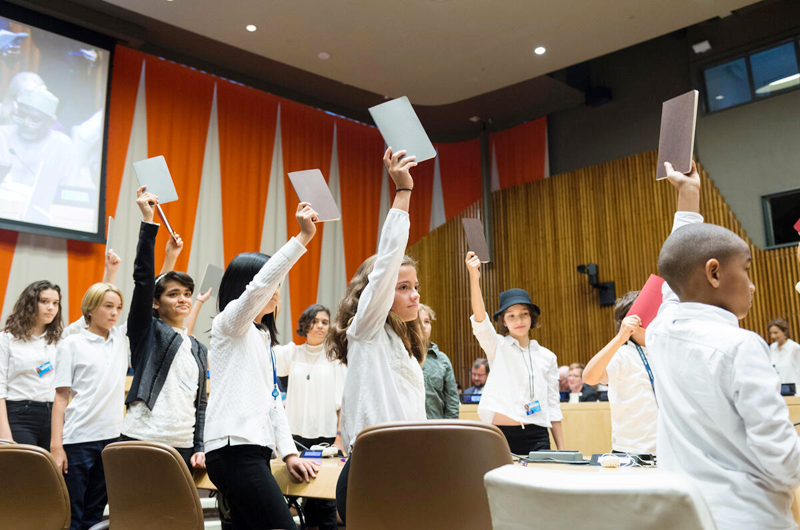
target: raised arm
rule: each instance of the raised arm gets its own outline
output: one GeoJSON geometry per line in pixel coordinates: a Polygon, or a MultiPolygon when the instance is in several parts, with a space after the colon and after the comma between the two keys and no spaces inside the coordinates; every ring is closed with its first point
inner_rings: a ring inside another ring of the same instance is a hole
{"type": "Polygon", "coordinates": [[[108,253],[105,256],[104,274],[102,280],[103,283],[115,284],[116,277],[121,260],[119,256],[115,253],[113,249],[109,249],[108,253]]]}
{"type": "Polygon", "coordinates": [[[359,299],[356,314],[348,330],[348,335],[365,340],[369,340],[382,330],[394,299],[394,292],[408,239],[410,224],[408,213],[413,180],[408,170],[416,165],[414,156],[402,160],[398,160],[406,151],[400,151],[393,155],[390,147],[384,155],[384,162],[389,174],[396,186],[396,194],[393,205],[384,224],[378,249],[377,257],[372,270],[368,277],[368,283],[359,299]]]}
{"type": "Polygon", "coordinates": [[[198,316],[204,304],[209,298],[213,288],[209,288],[206,293],[198,293],[194,304],[193,304],[189,314],[185,320],[185,327],[189,336],[194,336],[194,330],[198,316]]]}
{"type": "Polygon", "coordinates": [[[490,365],[494,362],[498,341],[497,334],[487,314],[482,296],[480,284],[480,270],[481,262],[474,252],[468,252],[465,261],[469,272],[470,282],[470,295],[473,314],[471,318],[473,333],[476,337],[485,353],[490,365]]]}
{"type": "Polygon", "coordinates": [[[131,364],[136,367],[143,352],[143,342],[152,323],[153,315],[152,311],[155,286],[154,246],[159,225],[152,223],[154,209],[158,201],[157,197],[147,192],[142,187],[137,190],[137,204],[142,214],[142,220],[134,265],[134,288],[127,320],[128,326],[127,330],[131,349],[131,364]]]}
{"type": "Polygon", "coordinates": [[[608,384],[608,374],[606,370],[609,363],[620,347],[624,345],[630,338],[635,330],[641,326],[641,319],[635,315],[631,315],[624,319],[616,336],[588,362],[584,370],[583,375],[585,383],[589,385],[604,384],[608,384]]]}
{"type": "Polygon", "coordinates": [[[165,251],[165,258],[161,270],[159,274],[163,274],[174,270],[176,262],[183,248],[184,244],[180,235],[176,233],[174,238],[170,236],[168,239],[165,251]]]}
{"type": "Polygon", "coordinates": [[[316,227],[314,223],[317,219],[317,214],[308,203],[299,203],[296,214],[300,230],[299,234],[291,239],[277,252],[268,260],[256,275],[239,298],[230,302],[214,320],[213,326],[222,334],[230,336],[241,336],[245,334],[255,319],[268,303],[288,272],[294,264],[306,251],[305,247],[311,240],[316,232],[316,227]]]}

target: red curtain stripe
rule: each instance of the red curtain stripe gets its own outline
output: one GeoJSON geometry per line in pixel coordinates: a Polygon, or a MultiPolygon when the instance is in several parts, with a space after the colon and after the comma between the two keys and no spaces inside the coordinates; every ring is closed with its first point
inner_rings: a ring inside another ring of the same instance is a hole
{"type": "Polygon", "coordinates": [[[478,139],[464,142],[436,144],[439,160],[446,219],[450,219],[472,205],[481,198],[482,190],[481,158],[480,153],[480,143],[478,139]]]}
{"type": "Polygon", "coordinates": [[[490,135],[490,141],[496,155],[500,187],[502,189],[521,184],[534,181],[545,177],[545,170],[547,130],[546,116],[508,130],[490,135]]]}
{"type": "Polygon", "coordinates": [[[240,253],[258,251],[260,246],[273,155],[279,100],[276,96],[234,83],[220,80],[217,85],[221,178],[224,249],[225,265],[240,253]]]}

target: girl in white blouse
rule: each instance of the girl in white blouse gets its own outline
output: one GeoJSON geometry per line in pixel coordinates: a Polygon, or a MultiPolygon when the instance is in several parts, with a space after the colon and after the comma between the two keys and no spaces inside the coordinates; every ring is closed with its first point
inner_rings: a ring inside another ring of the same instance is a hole
{"type": "Polygon", "coordinates": [[[800,344],[790,339],[788,323],[782,317],[769,322],[768,329],[771,341],[770,347],[771,355],[771,361],[779,375],[781,384],[791,384],[800,385],[800,344]]]}
{"type": "MultiPolygon", "coordinates": [[[[408,420],[426,421],[424,381],[421,366],[428,348],[419,318],[419,289],[415,262],[404,254],[409,234],[410,224],[408,210],[414,182],[408,170],[416,165],[414,156],[400,160],[406,151],[400,151],[393,155],[391,147],[384,154],[384,163],[396,187],[395,199],[383,227],[377,254],[364,261],[350,282],[325,345],[330,357],[348,365],[342,407],[342,439],[346,450],[351,454],[357,447],[357,435],[365,428],[381,422],[408,420]]],[[[336,494],[339,516],[345,521],[349,460],[339,476],[336,494]]]]}
{"type": "Polygon", "coordinates": [[[537,326],[540,309],[531,300],[527,292],[521,289],[510,289],[500,294],[500,308],[493,316],[502,335],[496,332],[486,311],[480,287],[480,259],[470,251],[465,259],[470,276],[473,332],[485,353],[491,367],[478,410],[481,420],[498,426],[506,437],[512,453],[526,456],[530,451],[551,449],[547,429],[551,431],[558,450],[564,447],[562,435],[558,368],[555,354],[529,338],[530,330],[537,326]]]}
{"type": "Polygon", "coordinates": [[[0,438],[12,440],[18,443],[36,445],[49,450],[50,438],[50,421],[53,398],[55,393],[54,374],[56,347],[61,338],[63,323],[60,301],[61,293],[59,286],[43,279],[28,285],[19,296],[0,336],[0,438]]]}
{"type": "MultiPolygon", "coordinates": [[[[304,310],[298,321],[297,334],[307,339],[303,344],[290,343],[284,346],[275,346],[278,377],[289,377],[285,405],[290,429],[295,441],[307,448],[320,444],[333,445],[342,449],[341,437],[338,431],[339,417],[346,373],[346,367],[340,361],[328,359],[324,350],[324,342],[330,328],[330,311],[323,305],[313,304],[304,310]]],[[[336,530],[338,526],[335,501],[308,498],[304,504],[307,527],[325,530],[336,530]]]]}
{"type": "Polygon", "coordinates": [[[276,361],[273,347],[277,342],[275,310],[278,301],[277,288],[293,265],[305,252],[316,231],[317,214],[308,203],[299,203],[296,214],[301,233],[291,239],[271,257],[258,253],[241,253],[230,262],[222,278],[218,295],[220,313],[213,319],[209,351],[212,387],[207,410],[204,433],[206,464],[210,479],[229,502],[234,529],[257,528],[295,529],[295,524],[270,469],[270,461],[274,449],[279,452],[292,476],[301,481],[315,477],[315,464],[300,459],[290,431],[277,383],[276,361]]]}

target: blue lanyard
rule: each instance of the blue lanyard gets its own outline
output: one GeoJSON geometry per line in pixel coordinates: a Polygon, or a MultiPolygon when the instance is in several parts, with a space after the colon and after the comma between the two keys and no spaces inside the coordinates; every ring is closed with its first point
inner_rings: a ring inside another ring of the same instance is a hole
{"type": "Polygon", "coordinates": [[[638,344],[634,343],[637,350],[647,372],[651,386],[655,395],[654,381],[654,377],[648,361],[646,356],[642,348],[638,344]]]}
{"type": "Polygon", "coordinates": [[[273,399],[277,402],[280,395],[276,367],[276,356],[273,349],[272,345],[270,343],[270,349],[272,365],[274,387],[272,393],[273,399]]]}

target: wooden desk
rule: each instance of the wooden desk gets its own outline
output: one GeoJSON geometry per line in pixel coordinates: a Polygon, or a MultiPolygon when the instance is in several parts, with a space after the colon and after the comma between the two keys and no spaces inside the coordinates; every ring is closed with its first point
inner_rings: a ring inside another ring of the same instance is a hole
{"type": "MultiPolygon", "coordinates": [[[[287,496],[293,496],[335,500],[336,485],[342,469],[345,463],[339,458],[313,459],[321,465],[317,472],[317,477],[309,482],[298,483],[290,474],[281,460],[275,459],[270,461],[272,473],[282,493],[287,496]]],[[[205,470],[195,470],[193,476],[195,484],[198,489],[217,490],[216,486],[210,480],[205,470]]]]}

